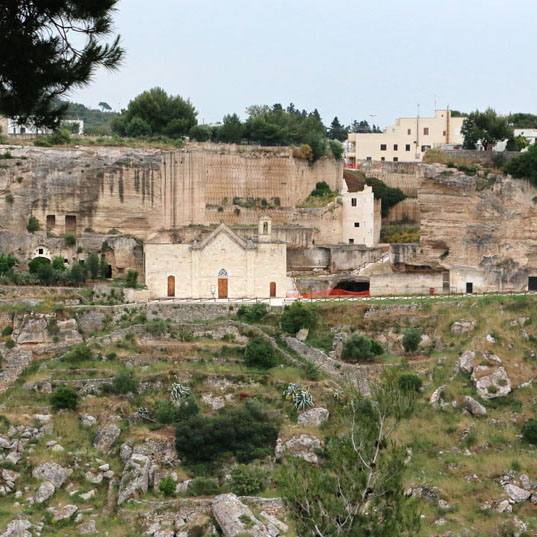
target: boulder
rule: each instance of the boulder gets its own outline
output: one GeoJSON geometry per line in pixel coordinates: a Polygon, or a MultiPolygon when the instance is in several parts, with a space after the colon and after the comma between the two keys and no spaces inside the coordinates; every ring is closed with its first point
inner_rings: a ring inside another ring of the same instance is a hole
{"type": "Polygon", "coordinates": [[[120,428],[115,424],[111,423],[104,426],[98,429],[96,436],[94,440],[94,447],[105,453],[109,452],[112,446],[120,436],[121,432],[120,428]]]}
{"type": "Polygon", "coordinates": [[[222,530],[224,537],[235,537],[241,534],[248,534],[254,537],[271,537],[264,525],[256,519],[251,510],[239,500],[235,494],[230,493],[217,496],[212,503],[212,514],[222,530]]]}
{"type": "Polygon", "coordinates": [[[224,408],[225,404],[224,398],[219,396],[215,396],[211,393],[204,393],[202,396],[202,400],[207,404],[214,410],[218,410],[224,408]]]}
{"type": "Polygon", "coordinates": [[[506,396],[511,392],[511,383],[504,368],[502,367],[493,368],[486,366],[479,366],[473,369],[472,377],[479,395],[483,399],[489,399],[506,396]]]}
{"type": "Polygon", "coordinates": [[[469,332],[475,330],[476,324],[474,321],[462,320],[454,322],[451,326],[451,332],[454,334],[461,334],[469,332]]]}
{"type": "Polygon", "coordinates": [[[103,480],[103,473],[94,473],[90,471],[89,471],[85,473],[85,479],[91,483],[96,484],[100,484],[103,480]]]}
{"type": "Polygon", "coordinates": [[[91,519],[83,523],[78,526],[78,530],[80,535],[92,535],[96,533],[96,531],[97,533],[95,520],[91,519]]]}
{"type": "Polygon", "coordinates": [[[53,522],[57,522],[69,518],[78,511],[78,507],[74,505],[70,504],[66,505],[58,504],[59,505],[47,508],[47,511],[52,514],[53,522]]]}
{"type": "Polygon", "coordinates": [[[151,466],[151,459],[145,455],[135,453],[132,455],[124,469],[119,487],[118,506],[128,500],[141,495],[147,493],[149,487],[151,466]]]}
{"type": "Polygon", "coordinates": [[[19,328],[13,332],[13,339],[19,344],[42,344],[51,342],[52,338],[47,331],[48,322],[53,318],[52,316],[38,315],[29,315],[25,316],[19,328]]]}
{"type": "Polygon", "coordinates": [[[55,491],[55,485],[49,481],[44,481],[40,486],[37,491],[34,497],[34,502],[39,504],[44,502],[51,498],[55,491]]]}
{"type": "Polygon", "coordinates": [[[473,371],[475,359],[475,352],[467,350],[460,357],[457,363],[460,370],[467,373],[471,373],[473,371]]]}
{"type": "Polygon", "coordinates": [[[287,442],[283,443],[281,439],[278,439],[276,445],[275,454],[277,458],[283,458],[288,451],[290,455],[301,458],[307,462],[314,463],[319,463],[319,456],[314,452],[322,448],[322,442],[318,438],[304,434],[300,435],[291,437],[287,442]]]}
{"type": "Polygon", "coordinates": [[[0,534],[0,537],[32,537],[32,534],[27,530],[33,526],[30,521],[20,518],[11,521],[4,532],[0,534]]]}
{"type": "Polygon", "coordinates": [[[289,529],[288,525],[281,521],[279,519],[272,515],[267,513],[265,510],[260,513],[260,517],[264,519],[267,523],[271,524],[279,529],[280,532],[286,534],[289,529]]]}
{"type": "Polygon", "coordinates": [[[441,385],[443,386],[438,387],[433,393],[430,398],[430,404],[435,408],[439,408],[443,406],[443,402],[441,397],[443,392],[446,388],[446,385],[441,385]]]}
{"type": "Polygon", "coordinates": [[[309,329],[305,328],[302,328],[296,333],[295,338],[298,340],[302,342],[305,342],[309,334],[309,329]]]}
{"type": "Polygon", "coordinates": [[[487,412],[485,407],[476,401],[476,400],[469,396],[465,396],[463,400],[463,405],[462,403],[463,408],[467,410],[472,415],[477,417],[486,415],[487,412]]]}
{"type": "Polygon", "coordinates": [[[133,446],[128,443],[123,443],[120,447],[120,456],[121,460],[126,464],[132,455],[133,451],[133,446]]]}
{"type": "Polygon", "coordinates": [[[512,484],[508,484],[503,487],[505,491],[509,496],[512,501],[516,503],[520,503],[525,501],[529,499],[531,495],[531,492],[512,484]]]}
{"type": "Polygon", "coordinates": [[[69,343],[75,345],[83,343],[83,339],[81,335],[78,330],[78,325],[75,319],[70,319],[58,322],[57,325],[59,331],[58,336],[62,343],[69,343]]]}
{"type": "Polygon", "coordinates": [[[56,463],[52,462],[47,462],[35,468],[32,472],[32,476],[37,479],[42,480],[49,481],[57,488],[61,487],[71,472],[72,471],[61,466],[56,463]]]}
{"type": "Polygon", "coordinates": [[[304,412],[298,416],[298,424],[303,425],[315,426],[317,427],[329,419],[329,412],[326,408],[320,407],[315,407],[317,408],[312,408],[304,412]]]}

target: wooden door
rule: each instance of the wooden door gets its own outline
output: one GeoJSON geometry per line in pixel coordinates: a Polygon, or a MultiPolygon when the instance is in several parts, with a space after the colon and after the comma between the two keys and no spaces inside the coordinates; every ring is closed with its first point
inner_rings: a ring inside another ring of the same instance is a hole
{"type": "Polygon", "coordinates": [[[226,278],[219,278],[218,281],[218,298],[228,298],[228,279],[226,278]]]}
{"type": "Polygon", "coordinates": [[[173,276],[168,276],[168,282],[167,280],[168,286],[168,297],[175,297],[175,277],[173,276]]]}
{"type": "Polygon", "coordinates": [[[270,282],[270,297],[276,297],[276,282],[270,282]]]}

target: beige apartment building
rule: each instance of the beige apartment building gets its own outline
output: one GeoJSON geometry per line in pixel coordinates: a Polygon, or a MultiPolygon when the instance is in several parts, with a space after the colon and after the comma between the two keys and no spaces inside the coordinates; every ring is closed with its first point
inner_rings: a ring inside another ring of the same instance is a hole
{"type": "Polygon", "coordinates": [[[346,148],[346,165],[354,166],[361,161],[372,160],[376,161],[409,162],[420,162],[427,149],[448,145],[453,146],[462,145],[463,139],[461,132],[464,117],[452,117],[450,110],[437,110],[434,117],[400,118],[396,120],[395,125],[387,127],[383,133],[349,133],[346,148]]]}

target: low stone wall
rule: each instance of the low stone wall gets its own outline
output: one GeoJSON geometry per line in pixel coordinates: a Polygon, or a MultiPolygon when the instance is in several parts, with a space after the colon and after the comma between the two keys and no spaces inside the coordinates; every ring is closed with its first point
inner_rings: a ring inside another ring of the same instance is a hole
{"type": "Polygon", "coordinates": [[[500,152],[494,151],[461,150],[447,150],[442,152],[456,159],[463,159],[470,160],[474,162],[477,162],[482,165],[492,164],[494,156],[502,156],[506,162],[507,161],[515,157],[520,156],[521,152],[507,151],[500,152]]]}
{"type": "Polygon", "coordinates": [[[415,295],[430,294],[432,288],[434,294],[441,294],[443,291],[443,278],[442,273],[395,273],[393,274],[375,274],[370,276],[370,296],[404,295],[415,295]]]}

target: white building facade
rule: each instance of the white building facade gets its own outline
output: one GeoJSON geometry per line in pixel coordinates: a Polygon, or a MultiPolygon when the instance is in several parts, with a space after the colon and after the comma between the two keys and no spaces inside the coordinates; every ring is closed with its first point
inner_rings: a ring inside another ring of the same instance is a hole
{"type": "Polygon", "coordinates": [[[420,162],[428,149],[435,148],[440,148],[446,145],[455,146],[462,145],[463,141],[461,130],[465,117],[453,117],[451,110],[437,110],[434,117],[397,118],[395,125],[387,127],[382,133],[349,133],[346,148],[346,162],[350,167],[355,166],[361,161],[367,160],[400,162],[420,162]]]}

